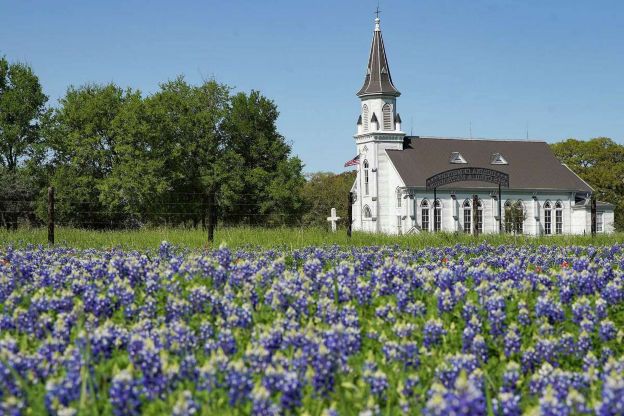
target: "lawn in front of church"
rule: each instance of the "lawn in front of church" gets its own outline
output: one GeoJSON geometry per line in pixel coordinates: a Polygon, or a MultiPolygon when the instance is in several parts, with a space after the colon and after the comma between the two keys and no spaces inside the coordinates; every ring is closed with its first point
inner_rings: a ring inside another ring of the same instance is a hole
{"type": "MultiPolygon", "coordinates": [[[[395,236],[354,232],[352,237],[348,238],[344,229],[339,229],[336,233],[320,228],[266,228],[232,227],[216,229],[214,243],[211,247],[227,246],[232,248],[249,247],[276,248],[299,248],[309,246],[336,245],[345,246],[396,245],[406,248],[417,248],[448,246],[459,244],[477,244],[486,243],[494,245],[506,244],[537,245],[608,245],[624,242],[624,233],[598,234],[594,239],[590,236],[547,236],[541,237],[505,235],[484,235],[477,237],[464,234],[432,233],[395,236]]],[[[56,227],[56,244],[74,248],[98,248],[103,249],[115,247],[141,250],[157,248],[162,241],[167,241],[174,245],[191,249],[204,249],[209,247],[207,242],[207,232],[201,229],[159,228],[132,230],[98,231],[72,228],[56,227]]],[[[47,244],[47,230],[43,228],[26,228],[15,231],[0,230],[0,246],[5,245],[21,246],[47,244]]]]}

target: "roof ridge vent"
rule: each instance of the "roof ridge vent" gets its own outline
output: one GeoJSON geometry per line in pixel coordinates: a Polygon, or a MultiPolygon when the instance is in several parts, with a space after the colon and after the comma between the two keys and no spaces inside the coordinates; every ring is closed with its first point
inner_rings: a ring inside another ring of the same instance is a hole
{"type": "Polygon", "coordinates": [[[507,165],[508,163],[504,157],[499,153],[494,153],[491,155],[491,159],[490,163],[493,165],[507,165]]]}
{"type": "Polygon", "coordinates": [[[451,155],[449,162],[453,164],[465,164],[467,163],[466,159],[462,156],[460,152],[452,152],[451,155]]]}

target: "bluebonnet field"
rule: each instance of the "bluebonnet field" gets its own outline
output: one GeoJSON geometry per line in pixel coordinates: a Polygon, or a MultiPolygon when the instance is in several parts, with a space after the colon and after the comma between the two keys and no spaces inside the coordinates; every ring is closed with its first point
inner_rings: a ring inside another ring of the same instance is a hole
{"type": "Polygon", "coordinates": [[[422,413],[428,415],[469,414],[519,415],[526,410],[548,415],[585,414],[614,415],[624,413],[624,245],[581,247],[488,245],[410,250],[393,247],[314,247],[295,250],[221,249],[203,253],[177,250],[164,242],[158,252],[25,248],[0,248],[0,414],[175,414],[295,414],[422,413]]]}

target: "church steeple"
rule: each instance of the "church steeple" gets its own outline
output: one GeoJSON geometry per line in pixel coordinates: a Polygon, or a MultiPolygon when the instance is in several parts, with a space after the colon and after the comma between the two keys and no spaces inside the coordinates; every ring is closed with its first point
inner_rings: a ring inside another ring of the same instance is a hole
{"type": "Polygon", "coordinates": [[[357,94],[359,98],[375,95],[381,95],[397,97],[401,94],[393,84],[387,59],[384,45],[380,27],[380,20],[378,16],[375,20],[375,27],[366,75],[363,86],[357,94]]]}

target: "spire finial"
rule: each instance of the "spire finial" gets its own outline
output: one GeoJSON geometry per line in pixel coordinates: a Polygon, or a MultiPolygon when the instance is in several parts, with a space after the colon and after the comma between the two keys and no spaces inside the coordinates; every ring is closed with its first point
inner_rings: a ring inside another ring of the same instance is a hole
{"type": "Polygon", "coordinates": [[[378,3],[375,13],[376,14],[375,23],[375,30],[378,31],[380,30],[380,20],[379,15],[381,12],[380,8],[379,7],[379,0],[378,3]]]}

